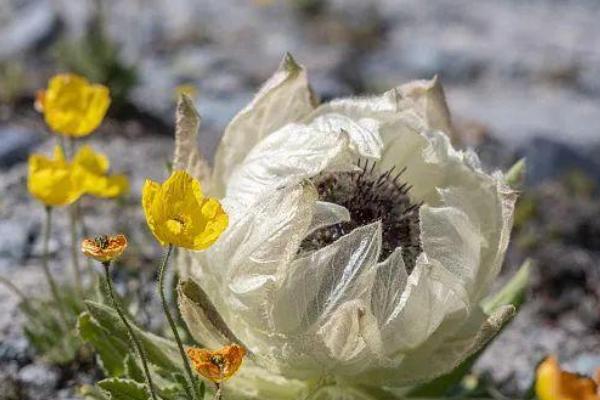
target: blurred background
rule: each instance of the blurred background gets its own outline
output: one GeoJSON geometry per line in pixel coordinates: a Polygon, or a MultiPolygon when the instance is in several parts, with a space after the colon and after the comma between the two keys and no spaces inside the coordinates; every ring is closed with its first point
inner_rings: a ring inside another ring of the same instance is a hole
{"type": "MultiPolygon", "coordinates": [[[[501,280],[510,276],[527,256],[536,260],[527,302],[517,318],[476,365],[477,379],[490,381],[506,395],[515,396],[528,389],[536,364],[548,353],[557,354],[569,369],[590,374],[600,363],[600,149],[600,3],[596,0],[436,0],[0,0],[0,257],[0,274],[11,277],[27,294],[45,289],[39,269],[41,206],[29,198],[26,188],[26,159],[31,151],[49,151],[53,143],[40,115],[33,110],[34,91],[45,87],[50,76],[59,72],[75,72],[110,86],[113,102],[106,121],[89,142],[110,156],[115,171],[125,171],[133,181],[130,197],[117,205],[88,200],[82,205],[94,232],[126,230],[133,244],[119,283],[151,303],[156,301],[150,288],[155,268],[147,268],[160,252],[145,228],[138,201],[143,178],[163,179],[171,153],[176,92],[184,90],[194,96],[202,118],[200,147],[210,159],[225,125],[252,97],[262,82],[275,70],[287,50],[307,69],[315,92],[325,101],[334,97],[380,92],[410,80],[440,76],[459,137],[458,146],[475,148],[489,170],[505,168],[521,157],[527,157],[528,172],[517,210],[513,238],[501,280]]],[[[37,361],[21,332],[16,298],[0,285],[0,398],[15,389],[25,398],[71,398],[70,383],[92,380],[91,374],[81,376],[37,361]]],[[[58,215],[51,246],[57,275],[65,268],[66,217],[58,215]]]]}

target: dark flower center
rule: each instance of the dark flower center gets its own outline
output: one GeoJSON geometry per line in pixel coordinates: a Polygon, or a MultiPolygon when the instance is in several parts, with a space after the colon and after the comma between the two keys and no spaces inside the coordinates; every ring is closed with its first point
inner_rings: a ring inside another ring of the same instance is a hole
{"type": "Polygon", "coordinates": [[[94,238],[94,244],[101,249],[103,249],[103,250],[107,248],[109,244],[109,239],[107,235],[99,235],[94,238]]]}
{"type": "Polygon", "coordinates": [[[422,251],[420,236],[419,209],[422,203],[413,203],[410,198],[409,193],[411,186],[401,180],[402,175],[406,168],[398,171],[393,168],[384,172],[377,169],[376,163],[366,161],[358,163],[361,171],[326,173],[312,179],[318,191],[320,200],[338,204],[348,209],[350,216],[350,221],[337,224],[319,229],[305,238],[301,245],[301,251],[312,251],[325,247],[358,227],[380,220],[382,224],[382,247],[379,261],[385,260],[397,247],[402,247],[402,256],[408,271],[412,271],[418,256],[422,251]]]}

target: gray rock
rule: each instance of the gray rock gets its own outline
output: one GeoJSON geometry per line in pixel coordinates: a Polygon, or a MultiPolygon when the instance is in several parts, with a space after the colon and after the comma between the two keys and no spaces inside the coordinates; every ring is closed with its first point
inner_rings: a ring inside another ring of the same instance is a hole
{"type": "Polygon", "coordinates": [[[6,60],[21,55],[33,49],[49,39],[58,27],[58,21],[51,1],[47,0],[32,1],[19,6],[17,1],[11,0],[0,9],[0,17],[5,20],[0,29],[0,37],[2,37],[0,44],[0,60],[6,60]]]}
{"type": "Polygon", "coordinates": [[[42,139],[42,134],[38,132],[33,131],[20,127],[12,125],[0,125],[0,168],[7,168],[19,162],[25,161],[31,151],[42,139]]]}
{"type": "Polygon", "coordinates": [[[60,376],[59,370],[51,366],[35,363],[37,364],[30,364],[24,367],[19,371],[18,376],[21,386],[28,395],[30,399],[34,399],[45,400],[52,397],[60,376]]]}
{"type": "Polygon", "coordinates": [[[600,182],[600,162],[595,158],[588,157],[584,152],[576,147],[542,136],[537,136],[532,139],[523,146],[519,152],[527,161],[527,172],[526,183],[530,185],[537,185],[546,181],[558,178],[563,174],[567,173],[573,170],[579,170],[583,172],[588,176],[600,182]]]}

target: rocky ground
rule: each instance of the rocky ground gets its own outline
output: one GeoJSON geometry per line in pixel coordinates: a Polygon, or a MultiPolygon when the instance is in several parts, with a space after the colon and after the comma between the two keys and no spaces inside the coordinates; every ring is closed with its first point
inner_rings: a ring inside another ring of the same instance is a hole
{"type": "MultiPolygon", "coordinates": [[[[0,275],[10,277],[25,293],[36,294],[45,289],[39,266],[42,208],[27,196],[25,161],[30,151],[49,151],[53,140],[45,133],[41,119],[30,108],[33,90],[44,86],[49,74],[70,68],[109,80],[125,94],[113,106],[111,117],[91,142],[110,155],[114,169],[126,172],[133,182],[132,193],[123,205],[87,199],[83,205],[87,227],[96,232],[125,229],[125,221],[134,243],[130,271],[119,277],[120,284],[142,291],[153,275],[145,271],[157,260],[159,250],[146,231],[138,203],[143,178],[163,179],[172,147],[171,134],[175,87],[185,84],[197,89],[196,100],[203,118],[203,150],[210,158],[223,127],[277,65],[285,51],[290,51],[308,70],[316,92],[325,100],[336,96],[379,91],[406,80],[439,75],[444,83],[450,107],[466,145],[475,147],[489,167],[506,167],[520,156],[527,156],[528,172],[503,280],[528,256],[536,259],[529,299],[521,313],[478,363],[477,372],[488,372],[508,395],[526,389],[536,364],[546,353],[556,353],[573,369],[588,373],[600,364],[600,294],[595,283],[600,274],[600,202],[598,198],[600,134],[600,51],[595,40],[600,34],[600,4],[592,0],[562,2],[537,0],[528,2],[497,0],[482,2],[463,0],[422,1],[306,0],[201,1],[183,0],[101,0],[106,38],[118,46],[117,57],[100,51],[91,56],[100,70],[74,56],[91,43],[84,36],[94,16],[94,0],[8,0],[0,3],[0,234],[0,275]],[[132,86],[131,69],[137,83],[132,86]]],[[[36,360],[20,330],[21,316],[16,309],[17,299],[0,285],[0,398],[74,398],[68,382],[90,380],[87,374],[66,379],[69,372],[36,360]]],[[[68,269],[66,215],[58,211],[51,247],[54,273],[63,277],[68,269]]]]}

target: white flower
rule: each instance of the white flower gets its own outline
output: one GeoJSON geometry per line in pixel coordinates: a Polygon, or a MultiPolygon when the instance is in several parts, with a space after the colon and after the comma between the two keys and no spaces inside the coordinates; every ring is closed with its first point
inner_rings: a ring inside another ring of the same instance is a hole
{"type": "MultiPolygon", "coordinates": [[[[309,87],[304,69],[287,56],[278,71],[226,128],[212,172],[194,147],[198,122],[187,99],[180,103],[175,168],[184,168],[197,176],[211,195],[219,197],[230,216],[230,226],[213,247],[206,251],[184,253],[180,260],[180,272],[190,280],[180,287],[182,314],[195,338],[206,347],[219,347],[235,340],[248,348],[252,359],[242,371],[236,385],[247,393],[265,396],[261,388],[271,388],[273,398],[292,398],[316,382],[340,382],[346,387],[400,387],[428,380],[448,372],[483,345],[515,311],[511,306],[501,307],[488,316],[479,305],[499,271],[509,239],[515,196],[499,172],[491,176],[481,170],[476,155],[455,150],[450,143],[451,127],[443,93],[437,80],[411,82],[378,96],[343,99],[317,105],[309,87]],[[260,377],[254,387],[244,376],[260,377]]],[[[237,390],[234,377],[229,389],[237,390]]]]}

